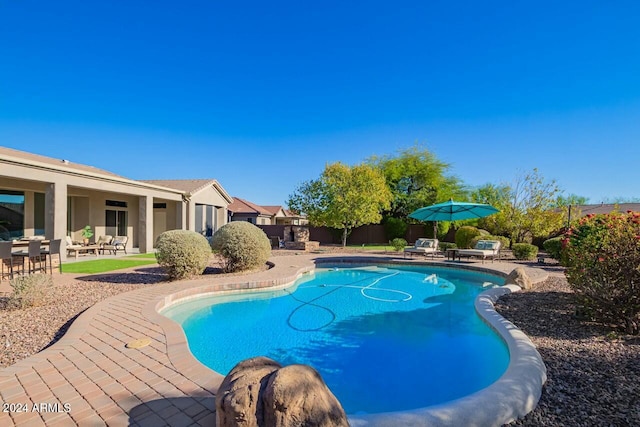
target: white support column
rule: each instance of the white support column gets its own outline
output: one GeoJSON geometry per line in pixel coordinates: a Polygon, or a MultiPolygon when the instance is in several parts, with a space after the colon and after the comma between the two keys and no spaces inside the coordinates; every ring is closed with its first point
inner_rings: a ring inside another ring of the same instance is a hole
{"type": "Polygon", "coordinates": [[[153,248],[153,197],[141,196],[139,198],[139,230],[138,234],[139,238],[139,242],[138,242],[140,253],[145,253],[152,252],[153,248]]]}
{"type": "Polygon", "coordinates": [[[188,211],[187,209],[188,218],[187,229],[193,231],[195,231],[196,227],[194,226],[196,225],[195,220],[196,214],[195,216],[196,204],[194,201],[190,200],[188,202],[188,211]]]}
{"type": "Polygon", "coordinates": [[[64,239],[67,232],[67,185],[62,183],[52,183],[47,186],[45,194],[45,237],[48,239],[64,239]]]}

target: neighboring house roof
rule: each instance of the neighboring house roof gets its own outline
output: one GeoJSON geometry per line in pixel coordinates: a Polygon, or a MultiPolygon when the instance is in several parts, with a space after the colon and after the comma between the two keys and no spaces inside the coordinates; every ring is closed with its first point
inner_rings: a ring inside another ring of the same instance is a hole
{"type": "Polygon", "coordinates": [[[185,179],[181,180],[142,180],[142,182],[174,189],[184,192],[185,194],[192,195],[201,191],[210,186],[212,186],[217,189],[224,198],[230,203],[234,200],[232,197],[228,195],[221,185],[214,179],[185,179]]]}
{"type": "Polygon", "coordinates": [[[269,210],[265,209],[265,207],[257,205],[246,200],[234,196],[233,201],[228,207],[228,210],[234,213],[247,214],[254,214],[271,216],[272,214],[269,210]]]}
{"type": "Polygon", "coordinates": [[[281,207],[283,206],[262,206],[263,209],[267,211],[272,215],[276,215],[282,210],[283,213],[286,217],[286,211],[281,207]]]}
{"type": "Polygon", "coordinates": [[[301,215],[294,212],[290,210],[284,210],[286,216],[288,217],[303,218],[307,218],[303,215],[301,215]]]}
{"type": "Polygon", "coordinates": [[[578,212],[582,216],[590,214],[606,214],[615,211],[619,212],[624,213],[628,211],[640,212],[640,203],[629,203],[611,204],[607,204],[602,203],[602,204],[573,205],[571,205],[572,215],[578,212]]]}

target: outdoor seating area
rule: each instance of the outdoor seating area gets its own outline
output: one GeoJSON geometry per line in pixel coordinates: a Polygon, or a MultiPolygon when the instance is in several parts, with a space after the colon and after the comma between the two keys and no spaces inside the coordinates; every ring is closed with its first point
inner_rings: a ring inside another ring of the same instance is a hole
{"type": "Polygon", "coordinates": [[[0,281],[6,278],[11,279],[18,274],[32,274],[38,272],[48,273],[53,274],[53,263],[52,256],[57,255],[59,264],[62,260],[61,255],[61,239],[57,239],[50,241],[39,238],[35,239],[31,238],[26,238],[18,241],[4,241],[0,242],[0,260],[1,264],[0,275],[0,281]]]}

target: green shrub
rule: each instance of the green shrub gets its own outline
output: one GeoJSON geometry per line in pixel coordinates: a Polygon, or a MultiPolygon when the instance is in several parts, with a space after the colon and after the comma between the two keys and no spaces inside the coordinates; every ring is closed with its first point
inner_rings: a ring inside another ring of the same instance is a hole
{"type": "Polygon", "coordinates": [[[624,327],[627,334],[640,334],[640,290],[637,285],[640,281],[640,213],[629,212],[625,214],[615,213],[597,216],[591,215],[581,218],[576,226],[570,228],[565,234],[562,241],[562,256],[566,261],[567,268],[566,273],[569,284],[576,293],[580,305],[578,309],[585,314],[589,314],[592,319],[624,327]]]}
{"type": "Polygon", "coordinates": [[[171,230],[163,233],[157,238],[156,245],[156,258],[159,264],[169,276],[170,280],[175,280],[187,278],[202,274],[207,266],[211,257],[211,249],[208,242],[205,237],[193,231],[183,230],[171,230]]]}
{"type": "Polygon", "coordinates": [[[471,247],[471,242],[473,238],[480,235],[480,231],[476,227],[470,226],[462,226],[456,231],[455,238],[455,242],[458,248],[462,249],[471,247]]]}
{"type": "Polygon", "coordinates": [[[531,260],[536,258],[538,251],[538,247],[534,245],[527,243],[515,243],[512,245],[512,249],[514,257],[519,260],[531,260]]]}
{"type": "Polygon", "coordinates": [[[16,308],[22,308],[43,305],[50,296],[53,289],[53,282],[51,276],[44,274],[33,274],[25,276],[17,276],[10,280],[10,285],[13,289],[13,292],[9,298],[9,307],[16,308]]]}
{"type": "Polygon", "coordinates": [[[404,249],[407,245],[407,241],[403,238],[396,238],[391,241],[391,245],[394,249],[396,251],[400,251],[404,249]]]}
{"type": "Polygon", "coordinates": [[[445,251],[449,249],[453,249],[457,248],[456,244],[455,243],[447,242],[439,242],[439,250],[444,251],[445,251]]]}
{"type": "Polygon", "coordinates": [[[269,240],[264,232],[259,228],[249,222],[241,221],[235,221],[227,224],[222,227],[213,235],[212,246],[225,260],[225,264],[224,271],[231,272],[245,270],[265,265],[266,262],[271,254],[271,246],[269,240]]]}
{"type": "Polygon", "coordinates": [[[397,218],[391,217],[387,217],[383,225],[387,239],[404,238],[407,230],[408,226],[404,220],[397,218]]]}
{"type": "Polygon", "coordinates": [[[451,227],[452,223],[448,221],[438,221],[437,224],[437,238],[440,239],[444,239],[447,235],[451,227]]]}
{"type": "Polygon", "coordinates": [[[563,236],[559,236],[549,239],[545,240],[543,243],[543,247],[546,252],[554,259],[561,261],[562,246],[562,242],[563,236]]]}

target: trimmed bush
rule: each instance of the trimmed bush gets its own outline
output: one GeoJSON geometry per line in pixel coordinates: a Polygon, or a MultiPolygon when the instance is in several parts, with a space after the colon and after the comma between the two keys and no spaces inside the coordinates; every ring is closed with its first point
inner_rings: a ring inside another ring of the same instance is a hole
{"type": "Polygon", "coordinates": [[[391,239],[402,238],[405,236],[408,226],[404,220],[397,218],[391,217],[387,217],[383,225],[387,239],[391,239]]]}
{"type": "Polygon", "coordinates": [[[576,293],[580,305],[577,310],[590,316],[590,320],[595,320],[623,327],[628,334],[640,334],[640,291],[638,287],[640,280],[640,213],[629,212],[625,214],[613,213],[606,215],[589,215],[580,219],[577,225],[572,227],[566,232],[562,241],[563,248],[562,257],[566,260],[567,268],[566,273],[569,284],[576,293]]]}
{"type": "Polygon", "coordinates": [[[455,242],[458,248],[464,249],[466,248],[470,248],[472,239],[480,235],[480,231],[476,227],[470,226],[462,226],[456,231],[455,238],[455,242]]]}
{"type": "Polygon", "coordinates": [[[211,257],[212,252],[207,239],[203,236],[193,231],[185,230],[171,230],[163,233],[157,238],[156,245],[156,258],[159,264],[169,276],[170,280],[176,280],[193,277],[202,274],[207,266],[211,257]]]}
{"type": "Polygon", "coordinates": [[[545,240],[543,243],[543,247],[546,252],[554,259],[561,261],[562,246],[562,242],[563,236],[559,236],[549,239],[545,240]]]}
{"type": "Polygon", "coordinates": [[[45,274],[33,274],[25,276],[17,276],[10,280],[10,286],[14,289],[9,299],[8,305],[12,308],[22,308],[43,305],[51,294],[53,287],[53,281],[51,277],[45,274]]]}
{"type": "Polygon", "coordinates": [[[394,249],[396,251],[400,251],[404,249],[407,245],[407,241],[403,238],[396,238],[391,241],[391,245],[394,249]]]}
{"type": "Polygon", "coordinates": [[[240,271],[263,266],[271,255],[271,246],[268,238],[262,230],[249,222],[243,221],[235,221],[227,224],[220,228],[214,235],[212,241],[212,247],[216,251],[225,259],[225,265],[224,270],[228,272],[240,271]]]}
{"type": "Polygon", "coordinates": [[[519,260],[531,260],[535,259],[538,253],[538,247],[534,245],[527,243],[515,243],[512,245],[512,249],[514,257],[519,260]]]}

